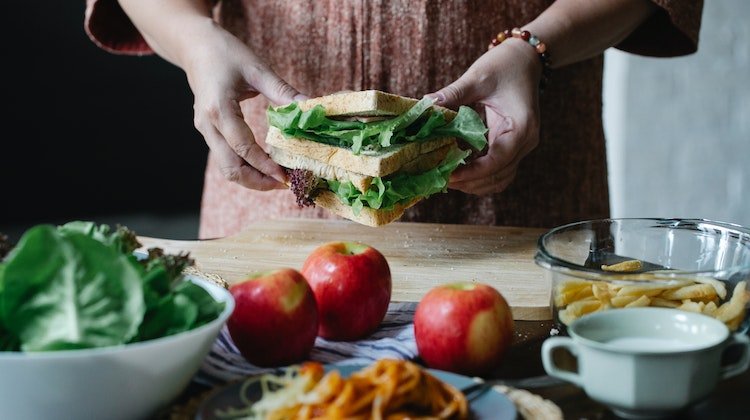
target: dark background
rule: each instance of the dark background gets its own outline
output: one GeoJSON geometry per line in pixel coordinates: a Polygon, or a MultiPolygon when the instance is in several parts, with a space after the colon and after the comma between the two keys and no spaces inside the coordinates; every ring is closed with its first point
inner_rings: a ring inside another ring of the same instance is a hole
{"type": "Polygon", "coordinates": [[[141,235],[191,239],[197,237],[197,222],[207,147],[192,123],[192,94],[181,69],[155,56],[128,56],[111,54],[97,47],[87,36],[83,27],[85,2],[81,1],[14,2],[6,4],[5,44],[12,54],[4,60],[5,134],[0,156],[2,187],[0,230],[15,239],[27,228],[38,223],[57,223],[82,219],[113,224],[125,224],[141,235]]]}

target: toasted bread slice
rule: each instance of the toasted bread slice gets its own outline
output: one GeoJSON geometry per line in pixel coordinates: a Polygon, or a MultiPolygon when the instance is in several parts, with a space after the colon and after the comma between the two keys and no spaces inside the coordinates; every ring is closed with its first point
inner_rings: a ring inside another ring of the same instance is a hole
{"type": "Polygon", "coordinates": [[[389,147],[377,152],[363,152],[357,155],[353,154],[351,150],[303,139],[285,137],[280,130],[274,127],[269,127],[266,144],[288,152],[294,155],[301,155],[315,160],[347,171],[354,172],[373,177],[379,176],[383,177],[396,172],[406,163],[421,155],[451,144],[456,144],[455,138],[441,138],[420,142],[412,142],[389,147]]]}
{"type": "MultiPolygon", "coordinates": [[[[332,166],[306,156],[292,153],[270,145],[269,150],[269,155],[276,163],[286,168],[293,169],[305,169],[311,171],[314,175],[327,180],[332,179],[338,180],[343,182],[350,181],[362,192],[366,191],[372,182],[373,177],[356,172],[346,170],[339,167],[332,166]]],[[[396,173],[406,173],[417,174],[428,170],[438,165],[455,145],[449,144],[440,148],[418,156],[414,159],[403,164],[396,173]]]]}
{"type": "Polygon", "coordinates": [[[404,204],[399,204],[388,210],[374,209],[365,206],[356,216],[352,207],[341,201],[333,192],[327,191],[321,191],[315,199],[315,204],[333,213],[345,218],[367,226],[376,227],[388,224],[398,219],[404,214],[405,210],[420,201],[419,199],[414,199],[404,204]]]}
{"type": "Polygon", "coordinates": [[[282,166],[289,169],[303,169],[311,171],[316,176],[327,180],[331,179],[338,180],[343,182],[350,181],[361,191],[368,189],[374,177],[350,171],[321,162],[303,155],[295,154],[273,146],[269,146],[269,155],[273,161],[282,166]]]}
{"type": "MultiPolygon", "coordinates": [[[[355,116],[367,117],[380,116],[397,116],[409,110],[419,100],[376,90],[364,90],[366,91],[341,92],[298,102],[301,111],[307,111],[317,105],[322,105],[326,111],[326,115],[331,117],[340,116],[344,117],[355,116]]],[[[445,113],[445,117],[449,121],[455,118],[456,112],[447,108],[436,106],[445,113]]]]}

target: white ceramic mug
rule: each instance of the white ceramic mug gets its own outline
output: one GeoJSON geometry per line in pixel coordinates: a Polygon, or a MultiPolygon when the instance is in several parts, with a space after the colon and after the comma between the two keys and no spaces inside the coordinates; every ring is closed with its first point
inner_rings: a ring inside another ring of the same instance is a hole
{"type": "Polygon", "coordinates": [[[612,310],[586,315],[568,327],[569,337],[553,337],[544,341],[542,348],[542,361],[548,374],[571,382],[583,388],[589,397],[609,406],[619,415],[625,417],[647,417],[668,415],[708,396],[719,381],[744,372],[750,364],[750,340],[747,335],[731,334],[725,324],[711,317],[681,310],[665,308],[644,307],[612,310]],[[553,360],[553,352],[560,348],[566,349],[577,358],[577,372],[561,369],[553,360]],[[742,346],[742,357],[730,365],[722,365],[722,356],[728,347],[742,346]]]}

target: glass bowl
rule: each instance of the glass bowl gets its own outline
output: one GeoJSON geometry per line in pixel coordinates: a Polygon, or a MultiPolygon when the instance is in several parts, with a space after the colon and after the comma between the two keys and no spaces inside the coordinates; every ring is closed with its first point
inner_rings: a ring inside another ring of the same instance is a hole
{"type": "Polygon", "coordinates": [[[564,333],[567,325],[579,318],[598,311],[639,306],[668,307],[702,313],[718,319],[725,323],[731,331],[747,332],[749,328],[750,284],[750,229],[735,224],[697,219],[623,218],[582,221],[557,227],[540,236],[535,260],[538,265],[544,268],[552,287],[551,303],[557,328],[564,333]]]}

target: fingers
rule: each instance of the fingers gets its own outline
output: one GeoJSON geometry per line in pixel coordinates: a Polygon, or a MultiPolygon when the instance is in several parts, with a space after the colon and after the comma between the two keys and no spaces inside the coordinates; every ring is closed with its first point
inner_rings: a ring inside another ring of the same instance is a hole
{"type": "Polygon", "coordinates": [[[285,184],[279,182],[275,179],[261,172],[249,165],[235,153],[221,136],[218,131],[214,129],[211,135],[205,137],[210,140],[209,144],[218,162],[223,176],[229,181],[237,183],[247,188],[264,191],[274,189],[282,189],[286,188],[285,184]]]}
{"type": "Polygon", "coordinates": [[[424,95],[436,99],[437,104],[445,107],[454,108],[464,104],[475,102],[480,98],[476,84],[472,75],[466,73],[449,85],[436,92],[424,95]]]}
{"type": "Polygon", "coordinates": [[[476,160],[469,165],[458,169],[451,175],[451,182],[459,182],[488,177],[509,164],[519,152],[519,131],[514,122],[510,117],[499,115],[493,112],[488,112],[487,116],[489,128],[489,144],[487,154],[483,157],[476,160]]]}
{"type": "Polygon", "coordinates": [[[477,104],[484,105],[487,125],[489,129],[487,153],[453,172],[448,187],[469,193],[480,194],[496,193],[505,190],[515,177],[519,163],[538,144],[539,122],[536,84],[525,68],[519,69],[514,59],[515,53],[514,48],[494,48],[483,55],[458,79],[441,90],[425,96],[434,97],[442,105],[450,107],[466,104],[477,104]]]}
{"type": "Polygon", "coordinates": [[[499,78],[503,72],[499,69],[497,60],[499,56],[496,52],[491,51],[476,60],[472,65],[464,74],[451,84],[435,92],[425,95],[436,99],[438,104],[446,107],[455,108],[461,105],[474,103],[482,99],[486,99],[487,93],[495,90],[499,78]]]}
{"type": "Polygon", "coordinates": [[[294,101],[308,99],[307,96],[299,92],[285,81],[281,79],[278,75],[265,65],[262,65],[255,68],[253,72],[244,76],[251,82],[252,86],[276,105],[280,105],[287,104],[294,101]]]}
{"type": "MultiPolygon", "coordinates": [[[[448,187],[454,189],[467,193],[480,195],[485,194],[498,193],[504,191],[512,182],[515,178],[521,157],[518,157],[500,170],[487,175],[460,181],[455,181],[451,180],[448,187]]],[[[483,161],[489,160],[489,156],[483,156],[475,161],[472,165],[477,164],[483,164],[483,161]]]]}
{"type": "Polygon", "coordinates": [[[529,130],[521,124],[515,124],[511,118],[490,112],[488,114],[490,123],[490,142],[487,154],[474,160],[470,164],[455,171],[451,177],[449,185],[450,188],[473,194],[482,194],[497,193],[506,189],[515,178],[519,163],[536,145],[538,141],[535,137],[535,130],[529,130]]]}
{"type": "Polygon", "coordinates": [[[216,157],[222,172],[226,179],[252,189],[263,190],[286,188],[284,183],[286,176],[282,168],[275,164],[255,142],[252,133],[241,118],[228,116],[226,112],[214,112],[217,117],[215,123],[208,118],[196,117],[196,127],[201,133],[216,157]]]}
{"type": "Polygon", "coordinates": [[[244,121],[239,106],[235,101],[226,106],[230,109],[221,110],[215,125],[216,129],[222,134],[226,141],[234,152],[252,166],[261,172],[272,177],[278,181],[284,183],[286,176],[282,168],[270,159],[263,149],[254,141],[254,137],[251,131],[244,121]]]}
{"type": "Polygon", "coordinates": [[[273,72],[270,66],[253,53],[247,46],[231,34],[223,30],[208,33],[219,36],[211,45],[215,48],[197,48],[186,62],[186,74],[195,98],[194,112],[195,126],[201,133],[219,162],[224,176],[228,179],[249,188],[264,190],[275,188],[285,188],[286,174],[280,166],[273,162],[258,143],[246,121],[240,106],[241,102],[261,94],[274,103],[283,104],[307,98],[273,72]]]}

